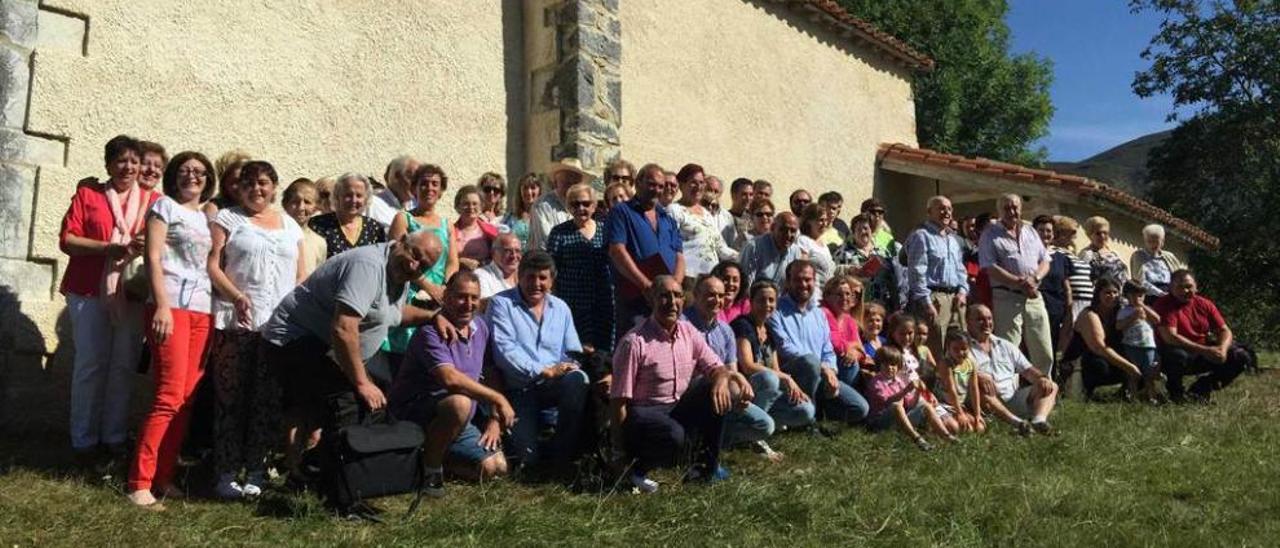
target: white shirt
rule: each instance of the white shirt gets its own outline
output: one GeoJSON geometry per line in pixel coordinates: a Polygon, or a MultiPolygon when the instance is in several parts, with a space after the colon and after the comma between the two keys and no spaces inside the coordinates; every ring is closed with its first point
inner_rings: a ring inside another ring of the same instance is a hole
{"type": "Polygon", "coordinates": [[[397,213],[404,210],[408,210],[416,208],[416,199],[410,198],[406,203],[402,203],[392,190],[388,188],[377,194],[374,199],[370,201],[367,213],[368,216],[389,228],[397,213]]]}
{"type": "Polygon", "coordinates": [[[474,271],[479,280],[480,290],[480,299],[487,299],[500,292],[515,287],[514,283],[507,283],[502,273],[500,267],[495,263],[491,262],[474,271]]]}
{"type": "MultiPolygon", "coordinates": [[[[821,288],[830,277],[834,274],[835,264],[828,247],[807,236],[800,234],[797,239],[797,244],[807,255],[807,259],[815,266],[815,275],[817,287],[821,288]]],[[[819,291],[815,291],[816,297],[819,291]]]]}
{"type": "MultiPolygon", "coordinates": [[[[297,284],[297,274],[299,243],[304,236],[301,227],[288,215],[280,213],[282,228],[271,230],[260,227],[252,223],[242,207],[219,210],[214,223],[224,228],[228,234],[223,253],[224,271],[234,285],[252,301],[252,328],[257,329],[270,318],[276,306],[297,284]]],[[[238,329],[234,304],[218,296],[214,302],[215,329],[238,329]]]]}
{"type": "Polygon", "coordinates": [[[738,252],[729,246],[724,240],[716,217],[704,209],[701,214],[695,214],[691,209],[673,202],[667,209],[668,213],[676,222],[683,244],[683,253],[685,260],[685,277],[694,277],[709,273],[720,260],[738,259],[738,252]]]}
{"type": "Polygon", "coordinates": [[[1021,373],[1033,367],[1031,364],[1016,346],[1004,339],[990,335],[991,349],[990,355],[983,351],[977,340],[969,337],[969,352],[978,372],[985,372],[991,375],[1001,399],[1007,401],[1015,395],[1019,384],[1018,379],[1021,373]]]}
{"type": "Polygon", "coordinates": [[[545,250],[546,240],[552,228],[559,224],[572,219],[562,202],[556,194],[552,192],[539,197],[532,206],[530,220],[528,245],[526,250],[545,250]]]}
{"type": "Polygon", "coordinates": [[[207,217],[203,212],[186,208],[167,196],[162,196],[151,206],[150,215],[166,223],[166,239],[161,261],[164,277],[164,284],[170,308],[210,313],[212,304],[211,285],[206,266],[212,242],[207,217]]]}

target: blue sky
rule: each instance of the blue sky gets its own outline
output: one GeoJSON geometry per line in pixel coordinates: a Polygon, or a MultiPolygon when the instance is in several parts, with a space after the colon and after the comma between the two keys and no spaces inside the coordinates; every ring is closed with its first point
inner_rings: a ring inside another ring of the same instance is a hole
{"type": "Polygon", "coordinates": [[[1056,110],[1047,136],[1038,143],[1049,150],[1049,159],[1057,161],[1078,161],[1142,135],[1174,127],[1164,119],[1173,105],[1168,96],[1142,99],[1132,93],[1131,84],[1135,72],[1145,69],[1147,64],[1138,57],[1158,28],[1161,18],[1149,12],[1131,14],[1126,0],[1011,0],[1008,24],[1012,32],[1011,50],[1015,53],[1035,52],[1054,61],[1054,80],[1050,93],[1056,110]]]}

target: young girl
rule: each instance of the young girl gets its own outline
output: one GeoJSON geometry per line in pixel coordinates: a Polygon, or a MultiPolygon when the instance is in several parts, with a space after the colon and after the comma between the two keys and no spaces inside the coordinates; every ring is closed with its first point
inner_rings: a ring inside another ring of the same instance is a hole
{"type": "Polygon", "coordinates": [[[886,311],[880,303],[872,302],[864,305],[864,315],[861,328],[863,347],[863,365],[869,368],[873,366],[876,353],[886,341],[883,331],[886,311]]]}
{"type": "Polygon", "coordinates": [[[1143,383],[1140,396],[1143,401],[1158,402],[1156,382],[1159,372],[1155,359],[1156,353],[1156,344],[1153,326],[1158,325],[1160,320],[1159,314],[1144,303],[1145,291],[1141,286],[1131,280],[1124,284],[1124,296],[1127,302],[1117,314],[1117,328],[1123,331],[1122,352],[1126,359],[1138,366],[1142,373],[1143,383]]]}
{"type": "MultiPolygon", "coordinates": [[[[920,392],[922,399],[936,405],[936,401],[922,377],[921,362],[916,352],[917,341],[916,337],[917,331],[916,322],[913,316],[902,312],[897,312],[889,317],[887,329],[888,338],[883,348],[896,348],[903,356],[903,366],[901,374],[904,378],[910,378],[920,392]]],[[[939,408],[937,411],[941,421],[947,428],[948,433],[958,432],[958,426],[947,410],[939,408]]]]}
{"type": "Polygon", "coordinates": [[[980,408],[981,401],[979,384],[974,365],[969,353],[968,339],[961,328],[952,328],[947,331],[944,341],[945,354],[937,366],[937,380],[935,391],[943,406],[955,420],[960,432],[984,432],[986,427],[980,408]]]}
{"type": "Polygon", "coordinates": [[[922,397],[917,376],[903,377],[904,353],[892,346],[883,346],[875,357],[876,374],[869,382],[868,398],[870,413],[868,423],[873,430],[883,430],[895,425],[922,450],[929,451],[932,447],[917,430],[916,426],[927,423],[933,432],[949,441],[956,441],[955,436],[949,433],[932,404],[922,397]]]}

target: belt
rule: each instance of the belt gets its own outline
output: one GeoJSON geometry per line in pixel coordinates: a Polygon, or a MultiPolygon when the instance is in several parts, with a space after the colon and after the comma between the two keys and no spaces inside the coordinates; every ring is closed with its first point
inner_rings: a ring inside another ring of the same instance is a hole
{"type": "Polygon", "coordinates": [[[929,291],[937,293],[943,293],[954,294],[959,293],[961,288],[957,286],[928,286],[929,291]]]}

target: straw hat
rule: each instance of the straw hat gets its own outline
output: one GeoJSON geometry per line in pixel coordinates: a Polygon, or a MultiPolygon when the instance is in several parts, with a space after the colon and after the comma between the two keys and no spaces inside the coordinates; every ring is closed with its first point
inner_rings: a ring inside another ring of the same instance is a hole
{"type": "Polygon", "coordinates": [[[596,175],[590,173],[583,168],[581,162],[578,158],[570,157],[564,158],[552,164],[547,168],[546,173],[548,177],[553,179],[557,174],[567,171],[575,173],[582,177],[585,180],[595,179],[596,175]]]}

